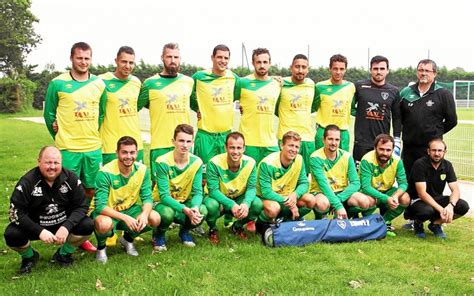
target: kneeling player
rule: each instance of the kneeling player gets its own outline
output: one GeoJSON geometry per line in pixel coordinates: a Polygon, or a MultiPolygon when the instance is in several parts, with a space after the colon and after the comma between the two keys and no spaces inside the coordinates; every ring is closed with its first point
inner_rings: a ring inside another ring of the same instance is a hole
{"type": "Polygon", "coordinates": [[[216,223],[217,219],[225,213],[233,216],[237,221],[232,224],[232,231],[244,240],[248,237],[245,233],[243,227],[247,222],[255,220],[262,210],[262,203],[260,199],[256,197],[256,170],[255,161],[253,158],[243,155],[245,144],[243,135],[238,132],[233,132],[227,135],[225,145],[226,153],[220,154],[212,158],[207,165],[207,186],[209,195],[204,202],[208,211],[207,222],[209,226],[209,239],[214,244],[218,244],[219,240],[216,223]]]}
{"type": "Polygon", "coordinates": [[[298,154],[301,141],[301,137],[293,131],[289,131],[282,136],[281,151],[272,153],[263,159],[258,168],[257,190],[257,194],[263,201],[263,210],[257,220],[257,231],[263,234],[270,223],[275,223],[277,219],[290,220],[294,220],[301,219],[314,208],[329,208],[329,204],[325,204],[318,200],[311,194],[308,193],[308,181],[304,165],[302,156],[298,154]]]}
{"type": "Polygon", "coordinates": [[[160,215],[162,220],[160,225],[153,234],[153,242],[154,250],[159,251],[163,251],[167,250],[165,233],[173,222],[181,225],[179,235],[183,244],[190,247],[196,246],[188,231],[200,225],[207,214],[207,209],[202,203],[203,198],[202,193],[202,162],[200,158],[190,153],[189,151],[193,145],[193,140],[194,134],[193,127],[187,124],[180,124],[175,128],[173,140],[174,150],[167,153],[157,158],[156,161],[155,172],[153,173],[156,183],[154,193],[154,199],[159,202],[155,205],[155,209],[160,215]]]}
{"type": "Polygon", "coordinates": [[[383,217],[387,225],[387,236],[396,236],[391,225],[392,220],[400,215],[410,203],[409,195],[405,192],[408,186],[403,164],[399,157],[393,155],[393,151],[395,142],[393,138],[386,134],[380,134],[375,138],[374,145],[375,150],[371,151],[364,155],[360,163],[359,173],[361,182],[362,192],[368,195],[371,199],[375,199],[381,209],[381,213],[384,212],[383,217]],[[393,186],[396,180],[399,188],[393,186]]]}
{"type": "Polygon", "coordinates": [[[324,146],[313,153],[310,159],[310,166],[312,178],[311,185],[311,192],[323,194],[317,194],[318,199],[327,200],[336,212],[336,218],[343,219],[350,217],[356,217],[360,213],[367,215],[372,213],[375,209],[375,200],[357,191],[360,189],[360,183],[352,156],[347,152],[339,148],[340,138],[340,129],[335,125],[329,125],[324,129],[323,140],[324,146]]]}
{"type": "Polygon", "coordinates": [[[148,231],[160,224],[160,217],[158,213],[152,210],[153,204],[151,188],[150,175],[148,170],[145,165],[135,161],[137,156],[137,143],[135,139],[128,136],[124,136],[119,139],[117,143],[117,159],[110,162],[99,171],[96,184],[95,209],[93,215],[95,222],[95,232],[98,243],[98,249],[96,253],[96,259],[102,263],[106,263],[108,259],[106,251],[106,239],[114,235],[116,230],[124,230],[124,235],[119,240],[121,244],[125,249],[128,255],[135,256],[139,255],[133,244],[133,239],[141,233],[148,231]],[[137,204],[139,196],[141,201],[142,205],[137,204]]]}

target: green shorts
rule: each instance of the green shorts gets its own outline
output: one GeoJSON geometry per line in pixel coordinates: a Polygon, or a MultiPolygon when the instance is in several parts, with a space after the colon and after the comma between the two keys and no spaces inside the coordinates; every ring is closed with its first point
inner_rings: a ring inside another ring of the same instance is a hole
{"type": "MultiPolygon", "coordinates": [[[[384,192],[381,192],[389,196],[392,196],[398,189],[398,188],[394,186],[395,187],[393,187],[388,190],[384,192]]],[[[387,204],[386,200],[385,202],[384,202],[380,200],[377,200],[377,206],[380,206],[384,204],[387,204]]]]}
{"type": "MultiPolygon", "coordinates": [[[[300,148],[298,153],[301,155],[302,155],[305,166],[306,174],[309,174],[310,172],[310,158],[311,154],[315,151],[315,142],[301,141],[300,148]]],[[[280,139],[279,141],[279,145],[281,145],[282,141],[280,139]]]]}
{"type": "Polygon", "coordinates": [[[211,158],[217,155],[225,152],[225,142],[226,138],[230,131],[219,133],[212,133],[199,129],[198,130],[195,137],[194,150],[194,154],[199,157],[200,157],[203,162],[203,164],[207,164],[211,158]]]}
{"type": "MultiPolygon", "coordinates": [[[[347,130],[341,130],[341,139],[339,148],[348,152],[349,152],[349,146],[350,138],[349,131],[347,130]]],[[[324,147],[323,141],[324,129],[323,127],[318,127],[317,130],[315,138],[315,150],[317,150],[323,147],[324,147]]]]}
{"type": "Polygon", "coordinates": [[[155,162],[158,157],[163,155],[173,150],[175,148],[173,147],[166,147],[168,148],[164,148],[150,149],[150,171],[152,176],[152,180],[154,180],[153,175],[155,171],[155,162]]]}
{"type": "Polygon", "coordinates": [[[102,166],[102,157],[101,148],[96,150],[87,152],[73,152],[65,150],[61,150],[62,160],[62,165],[66,168],[73,171],[79,177],[85,188],[95,188],[95,182],[97,174],[99,170],[102,166]]]}
{"type": "MultiPolygon", "coordinates": [[[[142,206],[137,204],[133,204],[130,208],[119,212],[121,213],[134,218],[136,219],[142,212],[142,206]]],[[[129,231],[129,229],[126,224],[126,223],[118,219],[112,218],[113,226],[112,232],[114,233],[118,230],[129,231]]],[[[94,220],[100,214],[95,211],[91,215],[94,220]]],[[[147,226],[140,232],[145,232],[151,230],[151,227],[147,226]]]]}
{"type": "MultiPolygon", "coordinates": [[[[105,154],[102,154],[103,161],[103,165],[104,165],[112,161],[113,160],[117,159],[117,157],[116,153],[109,153],[105,154]]],[[[137,153],[136,161],[142,163],[143,163],[144,155],[143,150],[139,150],[137,153]]]]}
{"type": "Polygon", "coordinates": [[[270,154],[274,152],[278,152],[280,147],[276,146],[262,147],[250,146],[246,146],[245,149],[244,154],[248,156],[253,158],[256,162],[257,166],[261,160],[270,154]]]}

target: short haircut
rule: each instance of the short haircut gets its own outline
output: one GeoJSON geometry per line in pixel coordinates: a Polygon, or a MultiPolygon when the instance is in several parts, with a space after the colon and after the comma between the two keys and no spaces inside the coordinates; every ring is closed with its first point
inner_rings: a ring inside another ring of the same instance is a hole
{"type": "Polygon", "coordinates": [[[347,68],[347,58],[344,56],[340,54],[335,54],[330,58],[330,62],[329,67],[330,68],[332,67],[333,63],[338,62],[342,62],[344,63],[346,68],[347,68]]]}
{"type": "Polygon", "coordinates": [[[117,57],[119,57],[121,53],[125,52],[126,53],[131,55],[135,55],[135,53],[132,47],[128,46],[123,46],[121,47],[120,47],[117,53],[117,57]]]}
{"type": "Polygon", "coordinates": [[[422,59],[417,65],[417,69],[420,64],[426,65],[427,64],[431,64],[433,69],[433,72],[437,73],[437,66],[435,62],[433,60],[429,59],[422,59]]]}
{"type": "Polygon", "coordinates": [[[74,44],[73,45],[71,49],[70,56],[71,57],[73,57],[74,54],[76,49],[80,49],[84,51],[89,50],[91,51],[91,55],[92,54],[92,50],[90,46],[90,45],[85,42],[78,42],[74,44]]]}
{"type": "Polygon", "coordinates": [[[174,133],[173,139],[176,139],[176,136],[181,132],[194,136],[194,130],[192,126],[188,124],[180,124],[176,126],[174,133]]]}
{"type": "Polygon", "coordinates": [[[428,143],[428,148],[430,148],[431,144],[435,142],[439,142],[443,144],[446,151],[447,147],[447,146],[443,139],[439,137],[431,139],[428,143]]]}
{"type": "Polygon", "coordinates": [[[39,161],[42,157],[46,149],[47,150],[49,148],[53,148],[59,151],[60,150],[56,147],[51,145],[46,145],[48,146],[43,146],[40,150],[38,155],[38,159],[39,161]]]}
{"type": "Polygon", "coordinates": [[[271,56],[269,50],[265,48],[256,48],[258,49],[254,49],[252,55],[252,63],[258,55],[264,54],[268,54],[269,56],[269,61],[271,61],[271,56]]]}
{"type": "Polygon", "coordinates": [[[164,54],[166,49],[171,49],[175,50],[173,49],[179,50],[179,44],[177,43],[168,43],[164,45],[163,48],[162,54],[164,54]]]}
{"type": "Polygon", "coordinates": [[[117,142],[117,151],[119,151],[121,146],[124,145],[124,146],[133,145],[137,148],[138,147],[137,142],[133,137],[129,136],[122,136],[117,142]]]}
{"type": "Polygon", "coordinates": [[[295,60],[302,59],[308,61],[308,59],[306,55],[302,54],[299,54],[295,55],[292,61],[293,63],[295,60]]]}
{"type": "Polygon", "coordinates": [[[230,55],[230,50],[228,46],[222,44],[218,44],[220,45],[215,46],[212,53],[212,56],[215,56],[218,50],[219,51],[225,51],[229,52],[229,57],[230,55]]]}
{"type": "Polygon", "coordinates": [[[376,148],[380,141],[383,145],[384,144],[388,142],[391,142],[392,144],[392,149],[394,146],[394,138],[391,136],[387,134],[380,134],[375,138],[374,143],[374,148],[376,148]]]}
{"type": "Polygon", "coordinates": [[[301,136],[297,133],[293,131],[289,131],[285,133],[282,138],[282,143],[285,144],[288,140],[292,140],[296,141],[301,142],[301,136]]]}
{"type": "Polygon", "coordinates": [[[339,131],[340,133],[340,129],[337,125],[331,124],[327,126],[326,126],[324,130],[323,137],[324,138],[326,138],[328,134],[329,131],[339,131]]]}
{"type": "Polygon", "coordinates": [[[379,55],[377,55],[373,57],[372,58],[370,62],[370,66],[372,69],[373,64],[376,64],[381,62],[385,62],[387,66],[387,70],[389,67],[389,62],[387,58],[383,56],[379,55]]]}
{"type": "Polygon", "coordinates": [[[230,133],[226,136],[225,146],[226,144],[226,147],[230,138],[231,138],[235,140],[242,139],[244,143],[244,147],[245,145],[245,139],[243,134],[237,131],[235,131],[230,133]]]}

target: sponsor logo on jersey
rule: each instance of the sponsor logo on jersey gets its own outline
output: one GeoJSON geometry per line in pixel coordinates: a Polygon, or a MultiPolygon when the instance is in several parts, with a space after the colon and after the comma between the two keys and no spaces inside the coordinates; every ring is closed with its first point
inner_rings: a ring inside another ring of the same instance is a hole
{"type": "Polygon", "coordinates": [[[38,196],[36,197],[43,196],[42,189],[41,187],[34,187],[34,189],[31,195],[34,196],[38,196]]]}
{"type": "Polygon", "coordinates": [[[86,101],[74,101],[75,105],[76,103],[76,107],[74,110],[74,115],[76,120],[79,121],[90,120],[94,119],[94,112],[92,112],[88,111],[88,105],[86,101]]]}
{"type": "Polygon", "coordinates": [[[343,108],[343,101],[339,99],[335,99],[334,101],[333,99],[333,108],[332,110],[333,116],[340,117],[344,117],[345,111],[343,108]]]}
{"type": "Polygon", "coordinates": [[[232,102],[232,96],[229,91],[225,92],[223,87],[213,87],[212,90],[212,101],[214,105],[229,104],[232,102]]]}
{"type": "Polygon", "coordinates": [[[46,215],[50,215],[58,212],[58,205],[56,204],[49,204],[45,209],[46,215]]]}
{"type": "Polygon", "coordinates": [[[271,102],[268,97],[264,96],[258,96],[259,101],[257,105],[257,110],[261,113],[273,113],[273,109],[270,104],[271,102]]]}
{"type": "Polygon", "coordinates": [[[429,108],[430,107],[434,105],[434,103],[431,99],[427,101],[426,104],[429,108]]]}
{"type": "Polygon", "coordinates": [[[64,184],[62,184],[59,189],[59,192],[63,194],[67,193],[69,190],[69,188],[64,184]]]}

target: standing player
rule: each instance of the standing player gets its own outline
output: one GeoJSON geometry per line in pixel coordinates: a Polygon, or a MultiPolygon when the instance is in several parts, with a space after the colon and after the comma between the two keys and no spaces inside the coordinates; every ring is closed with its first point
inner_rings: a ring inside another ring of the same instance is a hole
{"type": "Polygon", "coordinates": [[[137,161],[143,162],[143,145],[141,137],[137,107],[137,101],[140,90],[141,84],[140,80],[131,74],[135,66],[135,52],[130,46],[121,46],[115,59],[116,67],[115,71],[106,73],[98,76],[105,82],[107,94],[106,114],[102,125],[100,131],[102,141],[103,165],[117,158],[116,150],[116,144],[119,138],[126,135],[130,136],[137,140],[138,146],[138,153],[136,157],[137,161]]]}
{"type": "Polygon", "coordinates": [[[404,169],[403,164],[399,157],[392,154],[395,146],[395,142],[393,138],[386,134],[380,134],[375,138],[374,145],[374,150],[364,155],[360,163],[359,171],[361,183],[361,192],[369,196],[370,198],[375,199],[381,210],[381,215],[384,211],[383,217],[387,225],[387,235],[392,236],[396,236],[393,228],[390,223],[403,212],[410,202],[410,198],[406,192],[408,185],[404,169]],[[395,180],[398,187],[394,186],[395,180]]]}
{"type": "Polygon", "coordinates": [[[212,69],[208,70],[198,71],[193,75],[194,83],[194,89],[191,98],[191,106],[194,111],[198,112],[198,130],[196,134],[194,150],[194,154],[201,158],[205,166],[213,156],[226,152],[224,151],[226,135],[231,131],[234,121],[233,101],[239,97],[238,76],[227,69],[230,57],[230,51],[227,46],[222,44],[216,46],[213,50],[211,58],[213,64],[212,69]]]}
{"type": "Polygon", "coordinates": [[[340,130],[340,148],[349,152],[349,133],[351,106],[355,91],[355,87],[353,83],[348,81],[343,80],[347,67],[347,58],[339,54],[335,54],[330,59],[329,71],[331,72],[331,78],[325,81],[319,82],[316,85],[315,109],[318,111],[316,117],[317,128],[315,141],[316,149],[320,149],[324,146],[323,139],[323,134],[326,127],[331,124],[338,126],[340,130]]]}
{"type": "Polygon", "coordinates": [[[360,187],[360,183],[352,156],[347,152],[338,148],[340,143],[341,135],[340,129],[335,125],[329,125],[324,129],[323,139],[324,147],[317,150],[311,155],[310,165],[312,178],[310,192],[316,195],[318,199],[327,200],[335,211],[336,218],[341,219],[356,217],[360,213],[367,215],[372,213],[375,209],[375,200],[359,192],[360,187]]]}
{"type": "MultiPolygon", "coordinates": [[[[68,72],[62,74],[52,80],[49,84],[45,100],[44,118],[47,127],[62,155],[63,165],[78,175],[84,185],[86,196],[89,201],[93,198],[96,175],[102,163],[101,141],[99,132],[99,128],[103,121],[105,112],[106,100],[105,84],[102,80],[88,71],[91,63],[92,51],[91,47],[85,42],[78,42],[72,46],[70,59],[72,63],[72,69],[68,72]]],[[[82,246],[86,251],[95,252],[95,247],[87,240],[82,246]]]]}
{"type": "Polygon", "coordinates": [[[329,202],[317,198],[308,192],[308,181],[302,158],[298,153],[301,141],[301,137],[295,132],[289,131],[282,136],[281,151],[273,153],[263,159],[259,165],[257,181],[257,195],[263,200],[263,210],[257,220],[257,231],[263,235],[270,224],[275,223],[277,219],[290,220],[302,219],[308,213],[313,209],[325,212],[329,209],[329,202]]]}
{"type": "Polygon", "coordinates": [[[98,243],[98,249],[96,255],[96,259],[102,263],[106,263],[108,259],[106,251],[106,238],[111,237],[117,229],[124,230],[124,234],[119,240],[121,244],[125,249],[128,255],[135,256],[139,256],[133,243],[133,239],[143,232],[151,230],[151,227],[155,227],[159,225],[160,221],[160,216],[156,212],[152,210],[153,204],[149,171],[145,165],[136,161],[137,151],[137,143],[134,138],[127,136],[123,136],[117,141],[116,148],[117,159],[102,167],[98,175],[96,184],[97,190],[95,200],[95,209],[93,213],[95,224],[95,232],[98,243]],[[140,197],[140,205],[138,200],[140,197]]]}
{"type": "Polygon", "coordinates": [[[380,134],[390,134],[390,126],[392,122],[394,132],[393,133],[395,141],[394,153],[400,157],[400,140],[401,128],[400,105],[400,99],[397,87],[391,84],[386,82],[386,77],[389,73],[389,63],[388,59],[382,56],[374,56],[371,60],[370,65],[371,79],[359,81],[355,84],[356,90],[352,108],[352,113],[355,117],[355,125],[354,132],[355,136],[353,152],[353,156],[357,166],[363,156],[374,148],[373,145],[375,138],[380,134]]]}
{"type": "Polygon", "coordinates": [[[254,73],[245,77],[240,80],[241,91],[240,96],[240,105],[242,109],[242,115],[239,130],[245,137],[247,144],[245,154],[253,158],[258,163],[266,156],[279,150],[273,126],[273,117],[275,113],[275,108],[280,92],[281,87],[279,82],[270,77],[268,72],[271,64],[271,58],[269,50],[265,48],[258,48],[253,51],[252,58],[252,62],[255,70],[254,73]]]}
{"type": "Polygon", "coordinates": [[[207,186],[209,193],[209,197],[204,202],[208,211],[207,222],[209,226],[209,239],[214,244],[218,244],[219,240],[216,223],[217,219],[225,213],[233,216],[237,221],[232,224],[232,231],[240,237],[246,239],[247,237],[243,229],[243,225],[250,221],[254,221],[260,213],[262,209],[262,203],[260,199],[256,197],[256,170],[255,161],[251,158],[243,154],[245,147],[245,143],[243,135],[238,132],[233,132],[227,135],[225,147],[226,153],[220,154],[212,158],[207,165],[207,186]]]}
{"type": "Polygon", "coordinates": [[[314,112],[314,94],[315,96],[314,82],[310,79],[306,77],[309,71],[308,58],[302,54],[297,54],[293,59],[291,70],[292,76],[284,78],[279,100],[276,107],[277,115],[279,117],[278,138],[280,142],[284,134],[289,131],[295,131],[301,136],[302,140],[299,152],[303,157],[306,172],[309,173],[309,160],[310,156],[315,150],[315,145],[314,141],[315,133],[314,127],[312,123],[311,113],[314,112]]]}
{"type": "Polygon", "coordinates": [[[171,151],[161,156],[156,159],[155,172],[153,175],[156,183],[154,191],[154,199],[159,202],[153,208],[161,215],[161,224],[157,228],[153,235],[153,241],[154,249],[158,251],[167,251],[165,234],[172,222],[174,222],[181,225],[179,235],[184,245],[191,247],[196,245],[188,231],[200,225],[207,214],[207,209],[202,203],[203,198],[202,193],[202,161],[196,156],[190,153],[193,142],[194,132],[192,126],[185,124],[180,124],[175,129],[173,139],[174,150],[171,151]]]}
{"type": "Polygon", "coordinates": [[[401,108],[403,148],[402,157],[407,174],[410,174],[411,168],[414,162],[421,157],[425,156],[429,141],[435,138],[441,137],[456,126],[457,122],[456,108],[453,96],[447,89],[443,88],[436,84],[435,80],[437,73],[437,67],[435,62],[428,59],[424,59],[419,62],[417,66],[417,74],[418,82],[413,85],[405,87],[400,93],[401,99],[401,108]]]}
{"type": "Polygon", "coordinates": [[[156,171],[155,164],[156,158],[173,150],[173,144],[172,140],[175,127],[179,124],[190,124],[190,118],[189,108],[190,104],[190,97],[193,87],[193,80],[189,77],[179,73],[180,63],[180,51],[177,43],[169,43],[164,45],[161,58],[163,62],[163,68],[162,72],[146,79],[142,86],[138,100],[138,110],[146,106],[150,109],[151,132],[150,159],[150,167],[152,174],[156,171]]]}

